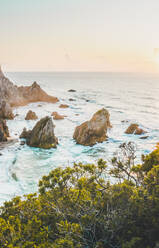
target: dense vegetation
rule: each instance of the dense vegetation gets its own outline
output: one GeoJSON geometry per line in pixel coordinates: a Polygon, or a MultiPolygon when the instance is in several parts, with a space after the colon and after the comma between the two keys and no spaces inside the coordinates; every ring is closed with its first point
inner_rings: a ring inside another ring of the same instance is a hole
{"type": "Polygon", "coordinates": [[[39,183],[39,193],[25,196],[25,198],[16,197],[11,201],[6,203],[1,207],[0,220],[0,247],[17,248],[15,247],[28,248],[110,248],[155,248],[159,247],[159,150],[158,148],[148,155],[142,157],[142,163],[139,165],[134,165],[135,153],[134,145],[130,143],[121,145],[120,151],[111,161],[112,166],[107,167],[106,162],[101,159],[96,165],[92,164],[74,164],[73,168],[68,167],[63,169],[59,167],[50,172],[49,176],[43,176],[39,183]],[[112,185],[110,182],[110,177],[114,177],[112,185]]]}

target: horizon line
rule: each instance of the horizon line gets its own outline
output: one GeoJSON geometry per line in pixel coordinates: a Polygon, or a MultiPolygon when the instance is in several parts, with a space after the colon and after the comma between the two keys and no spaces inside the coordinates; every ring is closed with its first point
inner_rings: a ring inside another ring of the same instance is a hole
{"type": "Polygon", "coordinates": [[[21,71],[14,70],[16,71],[12,70],[2,70],[4,74],[5,73],[25,73],[29,72],[30,74],[30,72],[35,73],[39,72],[44,73],[138,73],[155,74],[159,74],[159,71],[154,72],[148,71],[98,71],[100,70],[96,71],[91,71],[79,70],[80,71],[76,70],[72,71],[74,70],[67,71],[69,70],[64,71],[66,70],[45,70],[47,71],[39,70],[19,70],[21,71]]]}

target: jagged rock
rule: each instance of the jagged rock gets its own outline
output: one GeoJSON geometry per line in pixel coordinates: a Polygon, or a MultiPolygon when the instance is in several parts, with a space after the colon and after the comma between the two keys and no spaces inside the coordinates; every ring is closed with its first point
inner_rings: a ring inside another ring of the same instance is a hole
{"type": "Polygon", "coordinates": [[[69,89],[71,90],[68,90],[68,92],[75,92],[77,91],[73,89],[69,89]]]}
{"type": "Polygon", "coordinates": [[[30,134],[31,134],[31,130],[26,131],[28,130],[25,128],[24,128],[20,136],[20,138],[24,138],[25,139],[29,138],[30,134]]]}
{"type": "Polygon", "coordinates": [[[70,106],[66,104],[62,104],[58,107],[61,108],[68,108],[70,106]]]}
{"type": "Polygon", "coordinates": [[[5,77],[1,69],[0,70],[0,97],[1,99],[6,101],[11,106],[23,106],[29,103],[34,102],[39,102],[37,101],[45,102],[56,103],[58,100],[58,98],[48,95],[46,92],[41,89],[39,85],[35,82],[30,86],[21,86],[19,87],[13,84],[9,79],[5,77]]]}
{"type": "Polygon", "coordinates": [[[54,112],[50,115],[52,115],[54,120],[61,120],[65,118],[63,117],[67,117],[65,115],[61,115],[56,112],[54,112]]]}
{"type": "Polygon", "coordinates": [[[2,142],[7,141],[7,137],[9,137],[9,132],[6,122],[6,120],[2,119],[0,119],[0,142],[2,142]]]}
{"type": "Polygon", "coordinates": [[[139,128],[139,125],[134,123],[132,123],[127,129],[125,132],[127,134],[131,134],[140,135],[146,133],[146,131],[142,130],[144,129],[139,128]]]}
{"type": "Polygon", "coordinates": [[[30,110],[29,110],[25,118],[25,120],[34,120],[38,119],[38,118],[35,112],[34,112],[30,110]]]}
{"type": "Polygon", "coordinates": [[[11,175],[14,180],[17,181],[18,181],[18,180],[17,176],[15,172],[14,171],[11,175]]]}
{"type": "Polygon", "coordinates": [[[14,119],[14,115],[10,106],[6,101],[2,100],[0,103],[0,118],[5,119],[14,119]]]}
{"type": "Polygon", "coordinates": [[[75,99],[71,98],[69,98],[69,101],[77,101],[75,99]]]}
{"type": "Polygon", "coordinates": [[[58,140],[54,134],[54,126],[52,120],[52,118],[47,116],[48,117],[43,118],[39,121],[36,124],[33,129],[28,131],[25,128],[23,131],[21,135],[20,134],[20,138],[25,138],[26,140],[27,145],[31,146],[32,147],[37,147],[47,149],[52,148],[56,148],[57,144],[58,144],[58,140]]]}
{"type": "Polygon", "coordinates": [[[105,109],[103,108],[95,113],[91,119],[91,120],[85,122],[79,126],[76,127],[73,137],[76,141],[79,144],[87,146],[92,146],[96,144],[96,143],[100,143],[108,139],[107,138],[106,132],[107,134],[107,129],[111,127],[109,116],[110,118],[110,116],[109,112],[105,109]]]}

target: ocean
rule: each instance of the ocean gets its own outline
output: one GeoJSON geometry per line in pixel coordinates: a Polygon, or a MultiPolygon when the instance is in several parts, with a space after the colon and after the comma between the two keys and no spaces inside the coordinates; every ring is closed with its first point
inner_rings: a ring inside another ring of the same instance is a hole
{"type": "Polygon", "coordinates": [[[159,139],[159,74],[137,73],[128,73],[76,72],[10,72],[5,74],[11,81],[18,85],[30,85],[33,81],[37,81],[44,90],[49,94],[58,97],[60,101],[56,104],[44,103],[33,103],[26,106],[14,109],[14,113],[18,114],[14,120],[7,121],[11,137],[18,138],[25,126],[29,130],[35,125],[36,121],[27,121],[24,119],[26,114],[29,110],[35,111],[39,119],[50,114],[54,111],[67,116],[64,120],[53,121],[55,125],[55,134],[58,138],[59,142],[57,149],[44,150],[37,148],[31,148],[26,145],[22,146],[19,141],[12,145],[7,147],[1,151],[0,162],[0,204],[9,199],[15,196],[30,193],[37,191],[38,183],[39,179],[44,175],[48,174],[51,170],[59,166],[63,167],[71,165],[75,162],[96,163],[99,158],[103,158],[109,162],[114,153],[122,143],[131,141],[135,143],[137,148],[136,157],[136,162],[141,162],[141,154],[146,154],[153,150],[159,139]],[[76,144],[72,137],[76,126],[87,120],[89,120],[94,113],[101,108],[106,108],[110,114],[110,120],[113,127],[108,132],[109,140],[91,147],[87,147],[76,144]],[[134,122],[139,124],[146,132],[147,139],[142,139],[137,135],[128,135],[124,133],[127,127],[134,122]],[[69,104],[69,108],[63,109],[58,108],[61,103],[69,104]],[[75,89],[77,92],[68,92],[69,89],[75,89]],[[76,101],[69,101],[71,97],[76,101]]]}

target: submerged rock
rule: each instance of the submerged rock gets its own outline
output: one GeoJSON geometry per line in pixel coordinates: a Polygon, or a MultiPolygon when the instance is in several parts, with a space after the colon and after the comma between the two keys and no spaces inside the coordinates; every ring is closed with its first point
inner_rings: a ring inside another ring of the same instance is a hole
{"type": "Polygon", "coordinates": [[[12,172],[11,177],[12,175],[12,177],[15,181],[19,181],[18,180],[17,176],[15,172],[12,172]]]}
{"type": "Polygon", "coordinates": [[[34,120],[38,119],[38,118],[35,112],[34,112],[30,110],[29,110],[25,118],[25,120],[34,120]]]}
{"type": "Polygon", "coordinates": [[[127,120],[123,120],[120,122],[124,123],[128,123],[130,121],[127,120]]]}
{"type": "Polygon", "coordinates": [[[25,128],[23,131],[21,135],[20,134],[20,138],[25,138],[26,140],[27,145],[31,146],[32,147],[37,147],[47,149],[52,148],[56,148],[57,144],[58,144],[58,140],[54,134],[54,126],[52,120],[52,118],[47,116],[48,117],[43,118],[39,121],[36,124],[33,129],[28,131],[25,128]]]}
{"type": "Polygon", "coordinates": [[[25,145],[25,141],[21,141],[20,144],[21,146],[25,145]]]}
{"type": "Polygon", "coordinates": [[[91,120],[85,122],[79,126],[76,127],[73,137],[76,141],[79,144],[87,146],[92,146],[96,144],[96,143],[100,143],[108,139],[107,138],[106,132],[107,134],[107,129],[111,127],[110,120],[110,116],[109,112],[105,109],[103,108],[95,113],[91,119],[91,120]]]}
{"type": "Polygon", "coordinates": [[[2,119],[0,119],[0,142],[2,142],[7,141],[7,137],[9,137],[9,132],[8,127],[6,123],[6,120],[2,119]]]}
{"type": "Polygon", "coordinates": [[[5,119],[14,119],[14,115],[10,106],[5,100],[2,100],[0,103],[0,118],[5,119]]]}
{"type": "Polygon", "coordinates": [[[148,136],[144,136],[140,137],[140,139],[146,139],[150,137],[148,136]]]}
{"type": "Polygon", "coordinates": [[[75,92],[77,91],[73,89],[69,89],[71,90],[68,90],[68,92],[75,92]]]}
{"type": "Polygon", "coordinates": [[[13,84],[9,79],[5,77],[0,67],[0,95],[1,99],[6,101],[11,106],[15,106],[13,107],[19,106],[23,106],[29,103],[34,102],[39,102],[37,101],[45,102],[56,103],[58,100],[58,98],[49,95],[44,91],[43,91],[39,85],[35,82],[30,86],[21,86],[19,87],[13,84]]]}
{"type": "Polygon", "coordinates": [[[63,120],[65,116],[66,117],[67,116],[58,114],[58,112],[54,112],[50,115],[52,115],[54,120],[63,120]]]}
{"type": "Polygon", "coordinates": [[[146,133],[146,131],[142,130],[144,129],[139,128],[139,125],[134,123],[133,123],[126,129],[125,133],[127,134],[131,134],[140,135],[146,133]]]}
{"type": "Polygon", "coordinates": [[[7,137],[7,141],[2,142],[4,141],[0,142],[0,150],[2,150],[7,147],[12,146],[17,142],[18,142],[18,139],[7,137]]]}
{"type": "Polygon", "coordinates": [[[75,99],[71,98],[69,98],[69,101],[77,101],[75,99]]]}
{"type": "Polygon", "coordinates": [[[70,106],[66,104],[62,104],[58,107],[61,108],[68,108],[70,106]]]}

